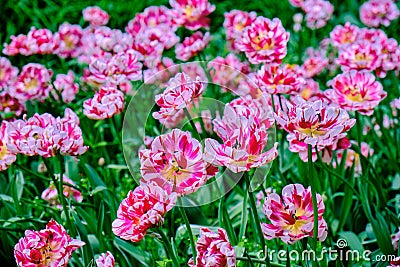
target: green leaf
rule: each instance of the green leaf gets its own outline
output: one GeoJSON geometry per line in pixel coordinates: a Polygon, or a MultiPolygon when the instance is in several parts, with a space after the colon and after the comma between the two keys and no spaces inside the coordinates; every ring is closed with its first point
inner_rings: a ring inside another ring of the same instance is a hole
{"type": "Polygon", "coordinates": [[[379,247],[383,253],[383,254],[388,255],[390,255],[394,254],[394,250],[393,246],[391,242],[391,238],[390,234],[389,227],[384,217],[378,212],[376,214],[376,221],[374,218],[371,222],[372,227],[374,231],[379,247]]]}
{"type": "Polygon", "coordinates": [[[13,198],[11,196],[3,194],[0,194],[0,198],[2,201],[11,202],[11,203],[14,202],[13,198]]]}
{"type": "Polygon", "coordinates": [[[74,158],[70,156],[66,156],[65,159],[65,172],[68,177],[72,179],[78,179],[79,177],[79,172],[78,163],[75,158],[74,158]]]}
{"type": "Polygon", "coordinates": [[[400,188],[400,175],[397,173],[394,178],[392,184],[392,189],[395,190],[399,190],[400,188]]]}
{"type": "Polygon", "coordinates": [[[172,266],[172,260],[168,259],[164,259],[163,261],[156,261],[155,264],[156,262],[156,267],[167,267],[172,266]]]}
{"type": "MultiPolygon", "coordinates": [[[[187,238],[187,232],[186,227],[185,225],[181,225],[177,230],[175,236],[176,245],[179,246],[183,239],[186,238],[187,238]]],[[[206,227],[215,232],[217,232],[219,227],[213,227],[209,226],[197,225],[192,224],[190,225],[193,235],[198,235],[200,234],[200,230],[202,227],[206,227]]]]}
{"type": "Polygon", "coordinates": [[[76,212],[72,212],[72,214],[74,218],[74,223],[79,233],[80,237],[81,240],[87,244],[81,248],[85,251],[84,256],[86,256],[84,259],[85,265],[88,265],[90,261],[90,260],[94,258],[93,250],[92,249],[91,244],[88,238],[88,233],[85,227],[82,223],[82,220],[79,218],[77,213],[76,212]]]}
{"type": "Polygon", "coordinates": [[[116,247],[121,249],[128,253],[129,254],[138,261],[144,266],[148,267],[153,266],[151,258],[151,255],[147,252],[144,251],[128,242],[123,240],[119,238],[115,238],[113,243],[116,247]]]}
{"type": "Polygon", "coordinates": [[[85,168],[85,171],[88,176],[88,177],[93,185],[97,187],[97,186],[101,186],[106,187],[106,185],[94,169],[88,164],[84,164],[85,168]]]}
{"type": "Polygon", "coordinates": [[[358,236],[352,232],[348,231],[344,232],[342,232],[339,234],[341,238],[343,238],[347,243],[347,244],[351,249],[356,250],[361,252],[364,251],[364,248],[358,236]]]}
{"type": "MultiPolygon", "coordinates": [[[[343,227],[345,224],[351,209],[353,201],[353,191],[350,187],[350,185],[345,185],[343,201],[342,203],[340,221],[338,230],[340,231],[343,227]]],[[[344,160],[343,160],[341,161],[346,161],[344,160]]]]}
{"type": "Polygon", "coordinates": [[[248,194],[246,194],[245,193],[244,198],[242,205],[241,223],[240,226],[238,239],[241,240],[242,238],[245,234],[246,229],[248,221],[248,212],[247,208],[248,194]]]}
{"type": "Polygon", "coordinates": [[[86,222],[88,229],[91,229],[93,233],[94,232],[95,232],[97,228],[97,224],[95,216],[94,216],[87,211],[81,207],[77,207],[79,206],[75,207],[77,214],[79,214],[82,219],[86,222]]]}
{"type": "Polygon", "coordinates": [[[108,164],[110,165],[105,166],[110,169],[123,170],[127,170],[128,168],[128,166],[126,165],[108,164]]]}
{"type": "Polygon", "coordinates": [[[238,245],[236,246],[234,246],[235,255],[239,257],[243,257],[244,253],[245,253],[246,249],[245,247],[238,245]]]}
{"type": "Polygon", "coordinates": [[[107,187],[103,186],[96,186],[95,189],[90,192],[90,195],[94,195],[100,192],[107,190],[107,187]]]}
{"type": "Polygon", "coordinates": [[[111,143],[109,143],[105,141],[102,141],[95,144],[96,145],[91,145],[91,148],[94,149],[100,147],[104,147],[110,144],[111,143]]]}
{"type": "Polygon", "coordinates": [[[226,208],[225,203],[225,199],[223,196],[220,200],[220,206],[219,213],[222,213],[222,218],[224,227],[227,232],[228,236],[229,239],[232,244],[237,244],[237,240],[235,232],[232,225],[232,220],[229,215],[226,208]]]}
{"type": "Polygon", "coordinates": [[[24,185],[25,183],[23,175],[21,171],[17,170],[15,176],[15,188],[16,196],[19,202],[23,193],[24,185]]]}

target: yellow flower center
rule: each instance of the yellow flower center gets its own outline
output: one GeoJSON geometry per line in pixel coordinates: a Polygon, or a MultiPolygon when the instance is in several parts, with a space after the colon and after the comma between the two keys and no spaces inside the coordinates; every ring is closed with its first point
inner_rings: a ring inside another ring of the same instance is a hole
{"type": "Polygon", "coordinates": [[[180,183],[185,177],[184,173],[188,172],[180,166],[178,164],[174,159],[172,162],[172,166],[167,164],[162,172],[162,177],[164,177],[169,181],[174,181],[174,184],[180,183]]]}
{"type": "Polygon", "coordinates": [[[46,266],[51,264],[52,262],[52,250],[50,246],[48,245],[47,247],[43,248],[41,252],[42,252],[42,260],[44,265],[46,266]]]}
{"type": "Polygon", "coordinates": [[[303,216],[305,213],[306,212],[302,209],[298,209],[300,210],[296,210],[295,214],[294,214],[291,216],[295,219],[295,223],[293,224],[284,226],[283,228],[289,232],[293,233],[294,235],[298,235],[303,233],[302,228],[304,225],[308,223],[308,221],[302,220],[298,220],[298,217],[303,216]]]}
{"type": "Polygon", "coordinates": [[[311,94],[311,89],[308,87],[306,88],[301,92],[300,93],[300,94],[303,98],[307,100],[307,98],[308,100],[311,94]]]}
{"type": "Polygon", "coordinates": [[[265,43],[265,44],[262,49],[263,50],[270,50],[274,48],[274,44],[272,42],[271,44],[265,43]]]}
{"type": "Polygon", "coordinates": [[[194,21],[199,17],[197,16],[193,16],[194,10],[193,6],[187,5],[184,10],[184,12],[186,16],[189,21],[194,21]]]}
{"type": "Polygon", "coordinates": [[[157,25],[156,20],[152,18],[153,19],[149,19],[148,24],[149,27],[155,27],[157,25]]]}
{"type": "Polygon", "coordinates": [[[238,31],[242,31],[244,27],[245,26],[241,23],[237,23],[235,26],[235,30],[238,31]]]}
{"type": "Polygon", "coordinates": [[[262,50],[270,50],[274,48],[274,44],[272,41],[270,44],[267,42],[265,42],[265,44],[261,46],[260,43],[263,40],[268,36],[268,33],[266,32],[262,32],[257,36],[256,36],[251,40],[253,41],[255,45],[254,47],[257,51],[262,50]]]}
{"type": "Polygon", "coordinates": [[[31,79],[29,82],[25,83],[25,91],[30,91],[34,89],[34,88],[38,86],[39,83],[37,79],[31,79]]]}
{"type": "Polygon", "coordinates": [[[65,43],[66,48],[70,49],[74,48],[74,44],[70,37],[67,36],[64,41],[65,43]]]}
{"type": "Polygon", "coordinates": [[[284,226],[283,229],[284,229],[289,232],[293,233],[294,235],[298,235],[303,233],[302,228],[307,222],[306,221],[296,220],[295,224],[291,225],[284,226]]]}
{"type": "Polygon", "coordinates": [[[362,98],[361,94],[357,93],[359,94],[350,94],[346,96],[347,99],[353,102],[363,102],[363,98],[362,98]]]}
{"type": "Polygon", "coordinates": [[[348,88],[349,92],[346,96],[347,99],[353,102],[363,102],[364,100],[364,99],[360,93],[360,92],[357,86],[353,88],[348,88]]]}
{"type": "Polygon", "coordinates": [[[325,134],[327,132],[317,129],[319,128],[319,124],[314,124],[316,125],[312,125],[311,128],[297,128],[298,131],[304,134],[312,137],[321,136],[325,134]]]}
{"type": "Polygon", "coordinates": [[[366,56],[368,55],[358,53],[358,54],[355,55],[355,60],[358,61],[369,61],[370,57],[366,56]]]}
{"type": "Polygon", "coordinates": [[[350,43],[351,39],[353,36],[353,34],[349,32],[348,32],[344,34],[341,39],[341,43],[343,44],[350,43]]]}
{"type": "Polygon", "coordinates": [[[8,153],[8,151],[6,147],[6,144],[3,144],[0,148],[0,160],[2,160],[8,153]]]}

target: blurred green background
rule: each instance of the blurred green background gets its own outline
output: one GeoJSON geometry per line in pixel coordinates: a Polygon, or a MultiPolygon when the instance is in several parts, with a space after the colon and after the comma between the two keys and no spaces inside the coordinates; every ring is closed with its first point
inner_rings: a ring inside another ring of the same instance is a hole
{"type": "MultiPolygon", "coordinates": [[[[20,1],[6,0],[1,1],[2,16],[0,16],[0,42],[2,47],[3,43],[10,40],[8,36],[23,33],[27,33],[32,25],[38,28],[47,28],[55,32],[60,24],[66,21],[70,23],[79,23],[83,26],[82,11],[86,6],[96,5],[107,11],[111,17],[107,27],[123,29],[131,18],[132,19],[137,12],[141,12],[145,8],[152,5],[164,5],[169,6],[169,2],[164,0],[144,1],[105,0],[97,1],[92,0],[86,1],[82,1],[74,0],[70,1],[38,0],[24,0],[20,1]]],[[[256,11],[258,15],[262,15],[268,17],[279,17],[282,21],[285,27],[288,28],[292,25],[292,16],[296,13],[302,11],[298,8],[292,7],[287,0],[240,1],[222,0],[224,1],[210,1],[216,5],[216,10],[210,15],[211,19],[211,31],[214,32],[219,30],[223,22],[223,13],[235,9],[250,11],[256,11]]],[[[331,1],[335,7],[335,16],[330,24],[336,24],[345,21],[351,21],[359,25],[357,10],[360,4],[358,0],[349,0],[345,1],[331,1]]],[[[318,34],[328,32],[330,27],[318,30],[318,34]]]]}
{"type": "MultiPolygon", "coordinates": [[[[147,7],[153,5],[164,5],[169,7],[169,2],[166,0],[143,1],[107,0],[93,1],[95,0],[84,1],[74,0],[69,1],[65,0],[23,0],[19,1],[7,0],[1,0],[0,33],[0,49],[3,50],[3,44],[10,41],[10,36],[22,33],[26,34],[32,26],[39,28],[48,28],[53,32],[57,31],[59,25],[65,22],[87,26],[83,20],[82,15],[82,10],[88,6],[96,5],[107,11],[110,15],[110,19],[107,25],[112,28],[124,29],[128,22],[134,17],[136,13],[141,12],[147,7]]],[[[255,11],[260,15],[271,18],[276,17],[281,19],[285,28],[290,31],[293,24],[293,15],[297,13],[303,13],[300,8],[296,8],[290,5],[288,0],[237,1],[227,0],[220,1],[210,1],[216,5],[216,10],[210,15],[211,21],[211,27],[210,31],[213,33],[219,32],[223,35],[223,30],[222,26],[224,18],[223,14],[233,9],[237,9],[247,11],[255,11]]],[[[334,14],[327,26],[314,32],[309,29],[304,27],[302,32],[301,47],[303,48],[311,45],[316,46],[321,39],[329,36],[329,33],[334,26],[348,21],[359,26],[363,26],[359,20],[358,7],[365,1],[351,0],[342,1],[336,0],[331,2],[335,8],[334,14]]],[[[393,37],[399,32],[400,27],[397,19],[385,31],[389,37],[393,37]]],[[[12,59],[14,64],[21,61],[12,59]]],[[[297,42],[296,38],[292,38],[291,42],[297,42]]],[[[296,43],[293,50],[298,50],[296,43]]],[[[213,43],[217,47],[221,47],[213,43]]]]}

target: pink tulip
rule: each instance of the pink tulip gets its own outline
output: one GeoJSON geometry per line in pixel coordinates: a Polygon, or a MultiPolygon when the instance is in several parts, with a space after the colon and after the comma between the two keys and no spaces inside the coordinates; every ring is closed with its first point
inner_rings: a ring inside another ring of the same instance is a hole
{"type": "Polygon", "coordinates": [[[288,139],[292,138],[313,146],[329,146],[333,144],[338,140],[346,136],[346,132],[356,123],[355,119],[350,119],[348,114],[345,110],[336,108],[336,106],[329,104],[324,100],[312,100],[306,101],[299,96],[294,98],[292,102],[287,100],[284,101],[284,110],[279,109],[278,114],[275,114],[275,119],[280,126],[289,133],[287,137],[288,139]]]}
{"type": "Polygon", "coordinates": [[[136,51],[132,50],[127,50],[129,51],[118,53],[111,57],[103,57],[99,59],[95,59],[91,62],[89,66],[89,70],[90,74],[87,78],[89,82],[93,84],[104,85],[118,85],[123,82],[130,81],[136,81],[142,79],[142,64],[138,60],[139,55],[136,51]]]}
{"type": "Polygon", "coordinates": [[[304,61],[304,62],[301,67],[302,75],[303,73],[304,78],[311,78],[321,73],[329,63],[328,58],[326,58],[324,51],[309,48],[306,52],[307,52],[308,56],[304,61]]]}
{"type": "Polygon", "coordinates": [[[381,83],[375,80],[375,76],[367,71],[358,71],[352,70],[352,71],[337,75],[334,79],[328,82],[328,84],[334,88],[326,91],[325,92],[326,96],[333,102],[343,109],[350,111],[356,111],[369,116],[373,113],[375,107],[386,97],[387,93],[383,89],[381,83]]]}
{"type": "Polygon", "coordinates": [[[180,26],[183,26],[192,31],[200,29],[202,27],[206,29],[209,29],[210,20],[207,16],[212,13],[215,9],[215,5],[210,4],[207,0],[170,0],[169,2],[172,8],[173,22],[180,26]]]}
{"type": "Polygon", "coordinates": [[[63,226],[59,224],[56,221],[52,220],[46,225],[46,229],[35,231],[29,230],[25,231],[25,237],[21,238],[14,248],[14,255],[18,266],[23,267],[33,267],[56,266],[63,267],[67,266],[69,260],[73,252],[84,245],[86,244],[79,240],[70,238],[63,226]]]}
{"type": "Polygon", "coordinates": [[[349,22],[346,22],[344,26],[340,25],[335,26],[333,30],[332,30],[330,34],[330,38],[332,42],[332,45],[339,48],[347,45],[351,44],[356,41],[357,38],[360,30],[357,26],[353,25],[349,22]]]}
{"type": "Polygon", "coordinates": [[[16,161],[16,155],[8,150],[6,144],[8,143],[7,128],[7,123],[6,121],[2,121],[0,128],[0,171],[3,171],[7,169],[12,163],[16,161]]]}
{"type": "Polygon", "coordinates": [[[167,190],[176,192],[181,195],[189,194],[194,192],[210,178],[216,173],[209,173],[210,169],[209,166],[203,159],[202,147],[199,141],[191,137],[190,132],[184,132],[178,129],[174,129],[169,133],[156,137],[152,143],[150,148],[141,150],[140,152],[141,172],[143,181],[148,182],[153,181],[167,190]]]}
{"type": "Polygon", "coordinates": [[[14,96],[22,101],[35,100],[44,101],[48,96],[52,88],[51,84],[50,84],[53,73],[52,71],[44,67],[43,65],[34,63],[30,63],[24,66],[16,81],[14,86],[9,90],[14,96]]]}
{"type": "Polygon", "coordinates": [[[106,253],[102,253],[96,260],[96,263],[98,267],[115,267],[115,261],[114,256],[110,253],[112,252],[107,251],[106,253]]]}
{"type": "Polygon", "coordinates": [[[5,120],[12,120],[26,112],[26,109],[25,102],[20,100],[16,98],[9,92],[8,88],[5,90],[0,92],[0,104],[1,102],[0,109],[1,113],[0,114],[0,118],[4,119],[5,120]]]}
{"type": "Polygon", "coordinates": [[[155,96],[155,100],[156,104],[160,107],[159,111],[153,113],[153,118],[160,120],[161,123],[165,124],[165,121],[173,117],[177,117],[179,111],[181,115],[184,108],[189,108],[202,94],[204,90],[204,83],[200,81],[200,77],[197,76],[195,80],[194,80],[185,73],[178,73],[175,77],[171,78],[168,83],[168,85],[164,92],[155,96]]]}
{"type": "MultiPolygon", "coordinates": [[[[63,103],[69,103],[74,100],[76,95],[78,92],[79,88],[77,83],[74,83],[75,76],[73,72],[71,70],[66,74],[58,74],[56,75],[56,79],[54,82],[54,89],[58,91],[61,95],[63,103]]],[[[53,90],[53,94],[56,100],[59,98],[57,93],[53,90]]]]}
{"type": "Polygon", "coordinates": [[[112,232],[123,239],[132,241],[133,242],[138,242],[142,240],[149,228],[160,226],[164,221],[164,215],[173,208],[176,202],[177,195],[173,192],[165,190],[153,183],[148,183],[136,187],[134,191],[129,191],[127,197],[121,203],[117,213],[117,217],[112,224],[112,232]]]}
{"type": "Polygon", "coordinates": [[[55,44],[53,37],[53,35],[50,30],[46,29],[37,29],[33,26],[29,32],[28,32],[26,40],[25,39],[26,44],[25,44],[29,52],[29,54],[50,54],[54,52],[55,44]]]}
{"type": "Polygon", "coordinates": [[[82,43],[83,31],[80,25],[72,25],[68,23],[63,23],[58,30],[54,35],[54,41],[56,45],[54,53],[63,58],[71,57],[74,58],[78,57],[82,52],[82,48],[84,44],[82,43]]]}
{"type": "Polygon", "coordinates": [[[22,120],[17,120],[9,123],[7,129],[9,140],[7,144],[7,149],[13,153],[20,153],[28,156],[39,155],[46,157],[50,157],[54,156],[58,153],[65,155],[77,156],[85,153],[88,148],[83,145],[83,141],[82,132],[79,126],[79,120],[76,114],[71,110],[67,108],[65,111],[63,119],[59,117],[55,118],[51,115],[47,113],[41,115],[37,114],[27,120],[25,115],[22,120]]]}
{"type": "Polygon", "coordinates": [[[255,76],[256,82],[259,86],[261,90],[267,93],[272,94],[297,94],[300,90],[302,86],[305,82],[300,72],[299,68],[294,65],[290,65],[286,64],[281,66],[275,63],[270,63],[268,64],[264,64],[255,76]]]}
{"type": "MultiPolygon", "coordinates": [[[[73,199],[73,200],[77,202],[81,202],[83,201],[83,197],[81,193],[81,192],[74,188],[75,184],[72,180],[65,175],[63,175],[63,179],[62,182],[70,185],[63,185],[63,195],[67,198],[73,199]],[[71,185],[73,186],[68,186],[71,185]]],[[[49,202],[50,206],[54,207],[61,210],[62,206],[60,202],[58,192],[55,184],[52,182],[49,187],[45,189],[42,193],[41,198],[46,201],[49,202]]],[[[59,180],[61,175],[57,175],[57,179],[59,180]]]]}
{"type": "Polygon", "coordinates": [[[236,257],[234,249],[230,243],[225,230],[221,228],[219,228],[217,233],[214,232],[207,228],[204,227],[200,229],[200,236],[196,244],[197,256],[195,265],[192,257],[187,264],[191,267],[206,267],[210,266],[221,267],[236,267],[236,257]]]}
{"type": "Polygon", "coordinates": [[[248,26],[250,26],[255,20],[258,15],[254,12],[247,12],[239,10],[233,10],[228,13],[223,14],[225,18],[223,26],[226,30],[226,34],[230,49],[233,50],[238,50],[237,43],[241,38],[243,29],[248,26]]]}
{"type": "Polygon", "coordinates": [[[268,63],[275,62],[280,64],[287,53],[287,45],[290,35],[283,27],[281,22],[277,17],[272,20],[260,16],[249,26],[243,29],[243,32],[240,40],[237,45],[239,50],[244,52],[251,64],[268,63]]]}
{"type": "Polygon", "coordinates": [[[5,88],[11,85],[13,85],[18,75],[18,68],[14,67],[8,59],[4,57],[0,57],[0,88],[5,88]]]}
{"type": "Polygon", "coordinates": [[[303,99],[308,100],[312,98],[319,98],[320,95],[323,96],[323,91],[320,90],[318,82],[310,78],[309,79],[305,79],[305,84],[303,84],[300,90],[300,95],[303,99]]]}
{"type": "Polygon", "coordinates": [[[229,91],[236,92],[239,83],[242,79],[244,75],[250,73],[250,65],[246,62],[241,62],[234,54],[230,53],[225,58],[221,57],[217,57],[213,60],[208,63],[208,67],[210,70],[210,72],[213,83],[218,84],[223,92],[229,91]]]}
{"type": "Polygon", "coordinates": [[[196,56],[199,52],[203,51],[210,41],[211,39],[210,35],[208,32],[203,35],[201,31],[197,31],[189,37],[186,37],[182,43],[177,45],[176,46],[175,50],[176,56],[176,58],[183,61],[187,61],[194,56],[196,56]]]}
{"type": "Polygon", "coordinates": [[[10,38],[11,38],[11,42],[8,44],[4,44],[4,47],[2,52],[6,55],[10,56],[14,56],[19,54],[26,55],[26,56],[31,54],[27,47],[26,42],[27,36],[23,34],[20,34],[17,36],[12,35],[10,38]]]}
{"type": "Polygon", "coordinates": [[[324,27],[330,19],[333,13],[334,9],[333,5],[328,1],[322,0],[305,0],[301,7],[303,7],[302,8],[306,14],[305,21],[306,19],[307,26],[311,29],[318,29],[324,27]]]}
{"type": "MultiPolygon", "coordinates": [[[[266,216],[271,222],[270,224],[263,223],[261,224],[264,237],[269,240],[275,238],[279,238],[286,243],[292,244],[306,237],[313,237],[314,231],[314,215],[311,190],[310,187],[306,189],[300,184],[292,184],[284,187],[282,191],[282,199],[278,194],[274,193],[269,194],[265,200],[263,211],[266,216]]],[[[318,241],[324,241],[327,235],[327,225],[322,216],[324,212],[325,208],[321,195],[317,193],[318,221],[318,241]]]]}
{"type": "Polygon", "coordinates": [[[270,162],[277,157],[278,153],[277,149],[277,143],[270,149],[266,148],[268,137],[268,130],[273,123],[272,115],[268,108],[268,104],[266,98],[256,100],[249,98],[239,98],[227,104],[226,103],[223,118],[218,117],[213,121],[215,133],[223,140],[223,145],[214,139],[208,138],[205,141],[205,147],[204,160],[212,164],[219,166],[224,166],[236,173],[249,170],[256,167],[262,166],[270,162]]]}
{"type": "Polygon", "coordinates": [[[400,16],[400,12],[394,0],[370,0],[361,5],[359,12],[360,12],[360,18],[362,22],[366,25],[370,27],[378,27],[381,25],[388,27],[392,21],[396,19],[400,16]]]}
{"type": "Polygon", "coordinates": [[[339,50],[339,55],[337,60],[340,65],[342,70],[345,71],[352,69],[359,70],[366,70],[371,71],[377,69],[381,64],[381,46],[370,42],[366,40],[362,40],[351,44],[339,50]]]}
{"type": "Polygon", "coordinates": [[[100,120],[110,118],[115,115],[121,113],[124,109],[124,94],[113,86],[104,86],[93,96],[95,97],[85,100],[83,104],[84,114],[89,118],[95,120],[100,120]]]}
{"type": "Polygon", "coordinates": [[[155,28],[161,25],[167,25],[172,26],[175,32],[176,27],[172,25],[173,15],[171,10],[164,6],[151,6],[144,9],[143,13],[137,13],[133,19],[129,22],[125,30],[133,36],[137,35],[143,30],[151,28],[155,28]]]}
{"type": "Polygon", "coordinates": [[[91,6],[86,8],[82,11],[84,20],[89,22],[91,26],[97,27],[95,26],[101,26],[106,25],[109,19],[109,16],[107,12],[96,6],[91,6]]]}

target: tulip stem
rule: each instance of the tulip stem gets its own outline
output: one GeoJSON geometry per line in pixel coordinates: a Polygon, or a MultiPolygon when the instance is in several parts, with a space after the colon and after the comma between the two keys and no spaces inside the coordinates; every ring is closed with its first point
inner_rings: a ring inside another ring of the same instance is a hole
{"type": "Polygon", "coordinates": [[[155,232],[159,234],[160,235],[166,249],[168,254],[170,257],[173,263],[173,266],[175,267],[179,267],[180,265],[176,255],[175,252],[174,252],[169,240],[165,233],[164,233],[162,229],[159,229],[155,228],[155,232]]]}
{"type": "Polygon", "coordinates": [[[360,150],[361,152],[361,144],[362,134],[362,130],[361,126],[362,128],[361,120],[359,112],[356,111],[355,113],[356,119],[357,138],[357,142],[360,150]]]}
{"type": "Polygon", "coordinates": [[[274,96],[272,93],[271,97],[271,101],[273,112],[276,113],[275,105],[274,96]]]}
{"type": "Polygon", "coordinates": [[[277,94],[279,102],[280,107],[282,111],[284,111],[283,108],[282,100],[281,97],[282,95],[281,94],[277,94]]]}
{"type": "MultiPolygon", "coordinates": [[[[64,157],[62,155],[58,154],[55,158],[55,159],[58,163],[58,168],[60,175],[58,182],[58,183],[59,184],[55,183],[62,206],[66,217],[66,220],[67,224],[70,229],[71,232],[75,237],[77,233],[76,234],[75,228],[72,223],[69,215],[69,211],[67,208],[65,197],[63,191],[63,177],[65,165],[64,161],[64,157]]],[[[55,179],[52,181],[56,180],[53,174],[52,178],[55,179]]]]}
{"type": "Polygon", "coordinates": [[[207,80],[207,84],[208,88],[212,87],[211,88],[213,95],[215,95],[215,99],[218,99],[220,95],[221,90],[218,88],[218,84],[214,83],[207,65],[206,63],[206,59],[201,51],[198,55],[199,61],[201,66],[204,70],[207,80]]]}
{"type": "Polygon", "coordinates": [[[198,136],[200,142],[202,139],[200,135],[199,131],[197,131],[197,129],[191,116],[187,108],[186,107],[182,110],[184,110],[185,115],[188,119],[193,131],[195,131],[197,134],[197,138],[198,136]]]}
{"type": "Polygon", "coordinates": [[[189,237],[190,242],[192,249],[193,257],[194,261],[194,265],[196,265],[197,253],[193,235],[189,221],[187,217],[186,212],[182,204],[182,201],[180,197],[179,202],[179,209],[181,213],[181,215],[184,221],[189,237]]]}
{"type": "Polygon", "coordinates": [[[256,205],[253,193],[250,190],[250,180],[248,172],[244,174],[244,175],[247,188],[247,192],[249,195],[250,204],[254,219],[256,225],[256,229],[257,236],[260,240],[260,242],[263,250],[264,248],[265,250],[265,241],[263,236],[263,232],[262,232],[260,220],[258,214],[256,205]]]}
{"type": "Polygon", "coordinates": [[[63,184],[64,162],[64,157],[59,154],[52,158],[54,163],[55,168],[51,165],[47,159],[48,158],[42,158],[45,165],[48,171],[52,173],[51,178],[57,191],[58,197],[61,203],[63,211],[64,211],[67,225],[71,233],[71,235],[76,236],[76,232],[74,227],[71,221],[69,216],[69,212],[68,212],[64,194],[63,193],[63,184]],[[60,179],[57,180],[55,174],[59,173],[60,179]]]}
{"type": "Polygon", "coordinates": [[[119,145],[122,145],[121,137],[117,130],[116,125],[114,121],[114,117],[112,117],[108,119],[110,129],[111,133],[115,139],[116,138],[118,141],[119,145]]]}
{"type": "MultiPolygon", "coordinates": [[[[312,145],[308,144],[308,157],[309,173],[311,180],[311,189],[313,208],[314,221],[313,238],[314,240],[313,245],[313,249],[315,252],[315,254],[317,254],[318,234],[318,209],[316,193],[316,183],[315,183],[313,166],[312,157],[312,145]]],[[[318,266],[316,259],[314,259],[313,262],[313,267],[318,266]]]]}

